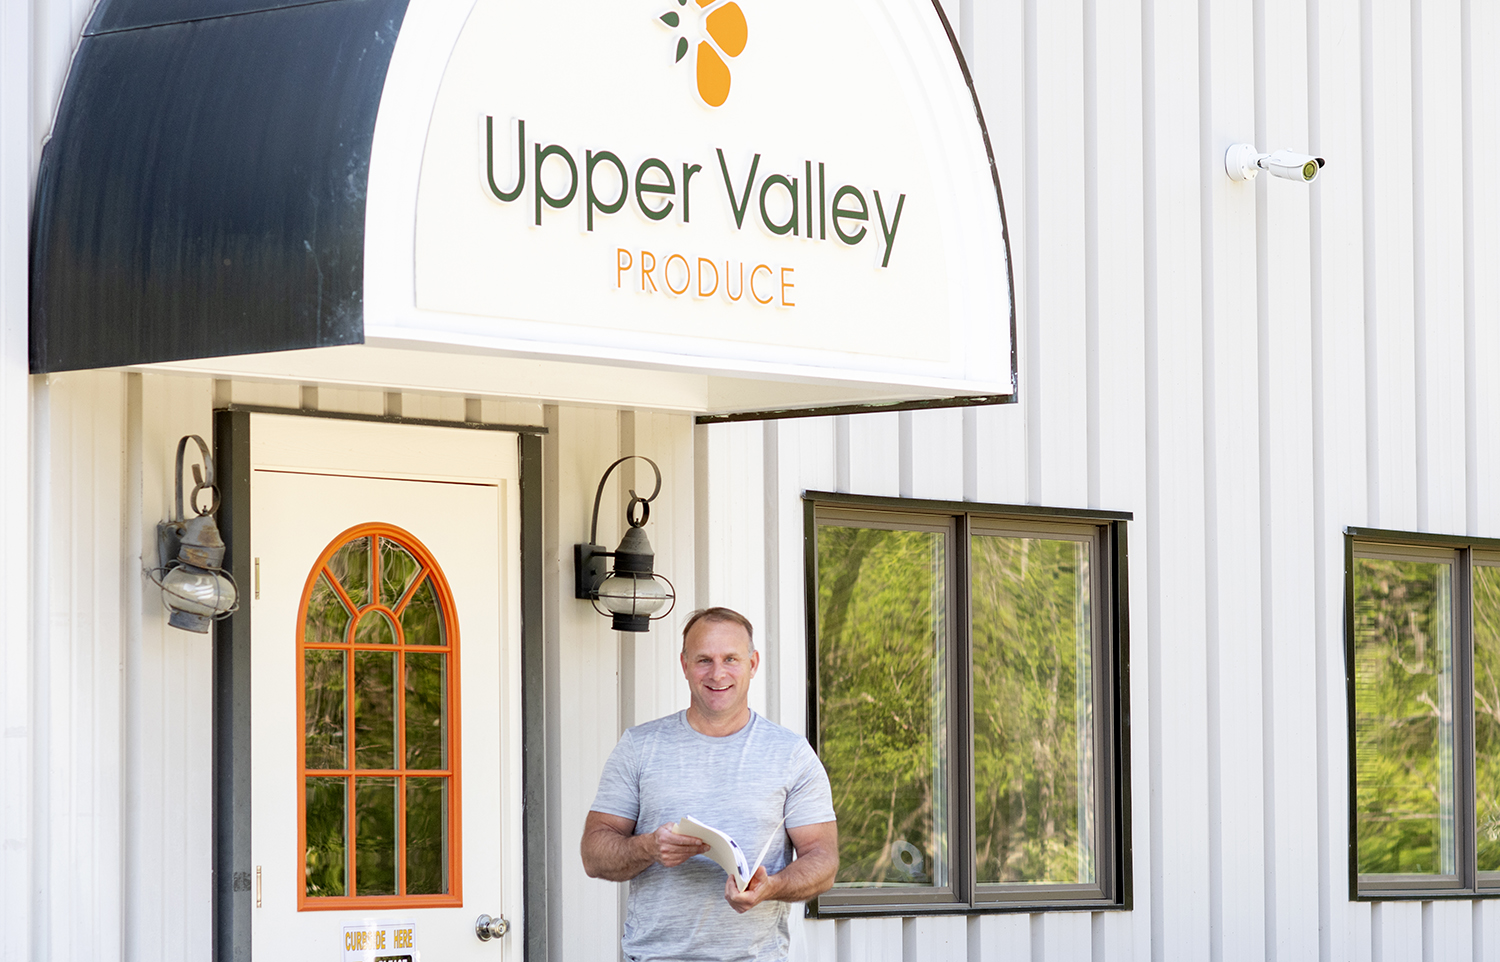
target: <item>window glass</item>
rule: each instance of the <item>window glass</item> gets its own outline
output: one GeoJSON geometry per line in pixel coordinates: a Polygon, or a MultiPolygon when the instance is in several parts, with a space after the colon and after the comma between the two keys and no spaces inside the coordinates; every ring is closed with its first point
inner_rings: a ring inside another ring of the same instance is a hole
{"type": "Polygon", "coordinates": [[[443,778],[412,778],[406,779],[407,791],[406,825],[407,891],[412,894],[446,894],[448,856],[447,845],[448,780],[443,778]]]}
{"type": "Polygon", "coordinates": [[[1479,564],[1473,569],[1474,697],[1475,781],[1478,868],[1479,872],[1500,872],[1500,567],[1479,564]]]}
{"type": "Polygon", "coordinates": [[[395,653],[386,651],[359,650],[354,653],[355,669],[355,768],[388,770],[395,768],[395,736],[396,702],[394,680],[395,653]]]}
{"type": "Polygon", "coordinates": [[[948,862],[947,593],[948,537],[945,533],[824,524],[818,532],[819,702],[821,757],[829,773],[839,824],[840,863],[836,885],[842,887],[918,886],[938,889],[950,885],[948,862]]]}
{"type": "Polygon", "coordinates": [[[424,581],[413,594],[403,609],[400,617],[407,644],[433,645],[446,645],[443,621],[436,594],[430,581],[424,581]]]}
{"type": "Polygon", "coordinates": [[[305,781],[304,825],[306,833],[305,877],[307,895],[319,897],[340,896],[345,895],[346,875],[346,786],[344,778],[308,777],[305,781]]]}
{"type": "Polygon", "coordinates": [[[404,654],[405,673],[404,685],[406,734],[406,766],[411,769],[441,769],[446,767],[447,724],[446,701],[447,684],[445,674],[447,655],[443,653],[409,652],[404,654]]]}
{"type": "Polygon", "coordinates": [[[431,556],[409,535],[381,525],[367,525],[332,545],[309,578],[300,635],[302,671],[303,900],[372,896],[443,896],[456,892],[449,855],[457,825],[457,747],[449,716],[454,696],[456,625],[445,581],[431,556]]]}
{"type": "Polygon", "coordinates": [[[1452,563],[1363,557],[1356,559],[1354,619],[1355,687],[1356,833],[1360,874],[1454,874],[1457,868],[1454,836],[1452,563]]]}
{"type": "Polygon", "coordinates": [[[304,655],[304,687],[305,767],[310,770],[347,768],[345,739],[345,652],[341,650],[308,649],[304,655]]]}
{"type": "Polygon", "coordinates": [[[340,583],[356,607],[361,608],[370,602],[369,592],[370,570],[370,540],[367,536],[349,540],[328,562],[328,573],[340,583]]]}
{"type": "Polygon", "coordinates": [[[379,544],[382,576],[380,602],[388,607],[395,608],[403,598],[412,580],[421,569],[421,565],[413,555],[399,544],[388,539],[380,539],[379,544]]]}
{"type": "Polygon", "coordinates": [[[396,819],[397,813],[396,779],[388,777],[362,777],[355,779],[356,845],[356,893],[363,895],[393,895],[397,893],[396,819]]]}
{"type": "Polygon", "coordinates": [[[1091,883],[1096,881],[1095,851],[1093,639],[1089,542],[975,534],[971,540],[971,620],[976,881],[981,884],[1042,882],[1091,883]]]}

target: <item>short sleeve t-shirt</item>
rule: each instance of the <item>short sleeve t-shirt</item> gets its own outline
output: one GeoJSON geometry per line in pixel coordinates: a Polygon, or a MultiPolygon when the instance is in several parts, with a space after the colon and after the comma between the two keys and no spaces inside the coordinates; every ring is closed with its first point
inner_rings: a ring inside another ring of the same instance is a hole
{"type": "MultiPolygon", "coordinates": [[[[752,712],[748,725],[726,737],[705,736],[691,727],[683,711],[627,730],[606,763],[592,810],[633,820],[639,835],[689,815],[730,835],[752,861],[774,831],[781,837],[769,847],[764,864],[772,875],[791,862],[793,851],[786,829],[835,820],[829,781],[821,762],[803,737],[752,712]]],[[[741,915],[724,900],[725,873],[717,864],[701,854],[672,869],[654,863],[631,881],[622,943],[626,958],[634,962],[780,962],[789,954],[786,902],[768,901],[741,915]]]]}

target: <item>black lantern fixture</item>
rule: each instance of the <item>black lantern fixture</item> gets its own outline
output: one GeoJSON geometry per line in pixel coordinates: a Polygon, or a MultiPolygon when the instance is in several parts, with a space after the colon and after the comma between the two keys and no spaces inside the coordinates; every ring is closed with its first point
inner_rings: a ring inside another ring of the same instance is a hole
{"type": "Polygon", "coordinates": [[[169,625],[197,633],[208,633],[213,621],[227,616],[238,608],[238,590],[233,578],[221,567],[226,550],[213,516],[219,506],[219,495],[215,480],[214,462],[204,441],[197,434],[180,438],[176,454],[175,517],[158,525],[158,544],[162,566],[147,573],[162,590],[163,602],[170,612],[169,625]],[[197,516],[191,519],[184,518],[182,476],[186,447],[189,439],[197,443],[203,463],[191,466],[195,484],[189,499],[197,516]],[[198,507],[198,496],[206,488],[212,498],[207,508],[198,507]]]}
{"type": "Polygon", "coordinates": [[[644,632],[649,630],[649,622],[666,617],[675,605],[675,589],[669,580],[653,571],[654,554],[643,528],[649,519],[650,504],[661,491],[661,473],[655,462],[643,456],[631,455],[617,460],[607,468],[599,484],[594,505],[589,544],[575,544],[575,597],[591,601],[600,613],[612,617],[612,627],[619,631],[644,632]],[[629,527],[616,552],[609,552],[596,542],[599,507],[607,479],[616,467],[633,457],[650,464],[655,474],[655,488],[649,497],[640,498],[632,488],[626,514],[629,527]],[[607,567],[606,558],[614,558],[614,568],[607,567]],[[658,615],[664,604],[669,606],[658,615]]]}

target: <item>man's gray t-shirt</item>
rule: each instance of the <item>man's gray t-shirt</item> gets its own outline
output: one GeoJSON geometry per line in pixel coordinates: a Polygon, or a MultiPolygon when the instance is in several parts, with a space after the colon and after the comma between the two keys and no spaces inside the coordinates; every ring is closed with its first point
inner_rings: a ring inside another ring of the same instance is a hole
{"type": "MultiPolygon", "coordinates": [[[[639,835],[689,815],[730,835],[752,863],[774,829],[780,840],[772,843],[763,863],[770,874],[781,871],[794,854],[785,830],[835,820],[829,781],[822,764],[803,737],[752,712],[749,724],[731,736],[711,737],[695,731],[682,711],[627,730],[606,763],[592,810],[633,820],[639,835]]],[[[654,863],[631,881],[623,942],[624,955],[632,962],[780,962],[788,957],[788,903],[767,900],[744,914],[736,913],[724,898],[725,872],[702,854],[672,869],[654,863]]]]}

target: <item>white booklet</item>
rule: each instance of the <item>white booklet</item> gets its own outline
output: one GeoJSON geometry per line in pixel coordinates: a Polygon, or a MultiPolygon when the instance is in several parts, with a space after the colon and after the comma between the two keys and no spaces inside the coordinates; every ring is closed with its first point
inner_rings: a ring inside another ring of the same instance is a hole
{"type": "Polygon", "coordinates": [[[736,882],[739,891],[743,892],[747,887],[751,878],[762,863],[773,841],[780,833],[785,817],[774,828],[761,850],[754,865],[748,863],[745,854],[736,841],[723,832],[688,816],[683,816],[676,825],[678,834],[699,838],[710,846],[707,856],[721,866],[736,882]]]}

